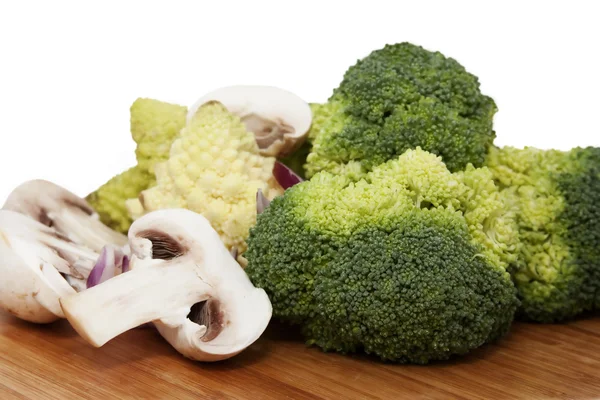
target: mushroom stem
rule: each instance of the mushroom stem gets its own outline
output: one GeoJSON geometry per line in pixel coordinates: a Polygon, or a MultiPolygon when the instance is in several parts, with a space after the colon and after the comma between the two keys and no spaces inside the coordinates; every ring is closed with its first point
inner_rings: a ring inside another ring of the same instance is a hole
{"type": "MultiPolygon", "coordinates": [[[[170,317],[185,318],[190,310],[190,306],[209,297],[210,285],[206,284],[202,287],[198,286],[196,272],[183,263],[167,265],[158,264],[139,268],[117,276],[104,283],[88,289],[76,295],[62,298],[60,302],[65,315],[76,331],[87,341],[95,347],[100,347],[115,337],[129,330],[149,322],[170,317]]],[[[131,264],[134,265],[138,260],[134,257],[131,264]]]]}

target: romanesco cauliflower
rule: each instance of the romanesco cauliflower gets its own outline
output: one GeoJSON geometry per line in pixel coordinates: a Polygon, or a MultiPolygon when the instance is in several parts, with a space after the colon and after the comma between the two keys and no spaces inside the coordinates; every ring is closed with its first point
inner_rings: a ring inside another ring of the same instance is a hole
{"type": "Polygon", "coordinates": [[[187,107],[146,98],[140,98],[135,101],[131,107],[131,133],[134,140],[137,144],[136,152],[136,156],[139,166],[144,170],[154,174],[154,166],[158,163],[166,160],[169,155],[171,145],[179,133],[186,123],[187,107]]]}
{"type": "Polygon", "coordinates": [[[112,178],[94,192],[88,195],[86,199],[91,206],[95,209],[104,224],[119,232],[125,233],[129,230],[132,220],[125,206],[126,199],[137,196],[141,191],[146,189],[152,185],[155,181],[154,175],[143,169],[139,165],[129,169],[122,173],[112,178]]]}
{"type": "Polygon", "coordinates": [[[142,192],[138,197],[127,201],[127,207],[134,219],[139,217],[145,213],[164,208],[186,208],[201,214],[207,218],[218,233],[227,247],[242,253],[246,250],[246,240],[250,227],[254,225],[256,220],[256,194],[260,188],[269,200],[282,193],[283,189],[277,183],[272,174],[275,158],[261,156],[254,135],[246,129],[239,117],[231,113],[220,103],[213,102],[203,105],[173,143],[168,160],[155,166],[157,185],[142,192]]]}
{"type": "Polygon", "coordinates": [[[154,165],[167,159],[171,145],[173,141],[185,124],[186,120],[187,108],[182,106],[145,98],[139,98],[132,105],[130,109],[130,123],[133,140],[137,143],[136,154],[138,165],[114,177],[94,192],[87,196],[87,200],[98,213],[103,223],[120,232],[127,232],[132,221],[125,206],[125,200],[136,196],[142,191],[155,184],[154,165]]]}

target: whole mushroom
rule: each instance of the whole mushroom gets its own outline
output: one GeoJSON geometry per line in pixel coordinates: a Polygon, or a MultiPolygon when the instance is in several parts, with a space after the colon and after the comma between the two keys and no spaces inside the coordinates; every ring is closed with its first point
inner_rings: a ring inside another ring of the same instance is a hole
{"type": "Polygon", "coordinates": [[[148,213],[133,223],[129,231],[129,243],[131,250],[130,270],[88,290],[65,297],[60,300],[65,316],[80,335],[94,346],[100,347],[123,332],[151,321],[163,337],[184,356],[199,361],[215,361],[229,358],[241,352],[260,337],[269,323],[272,313],[272,306],[264,290],[255,288],[242,268],[234,259],[210,224],[202,215],[183,209],[166,209],[148,213]]]}
{"type": "Polygon", "coordinates": [[[217,101],[224,105],[230,112],[239,116],[249,131],[254,134],[262,156],[286,157],[298,149],[306,139],[312,123],[312,112],[308,103],[293,93],[277,87],[254,85],[237,85],[220,88],[206,94],[196,101],[188,112],[188,122],[202,105],[211,101],[217,101]]]}

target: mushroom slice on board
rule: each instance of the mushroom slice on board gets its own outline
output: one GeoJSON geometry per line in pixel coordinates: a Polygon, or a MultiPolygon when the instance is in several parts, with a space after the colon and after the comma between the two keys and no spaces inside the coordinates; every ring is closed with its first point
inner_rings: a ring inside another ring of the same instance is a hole
{"type": "Polygon", "coordinates": [[[272,313],[272,306],[264,290],[255,288],[244,271],[231,255],[212,226],[202,215],[183,209],[164,209],[147,214],[134,222],[129,231],[129,241],[131,252],[129,271],[84,291],[61,299],[61,304],[67,319],[81,336],[94,346],[99,347],[124,332],[148,322],[153,322],[160,334],[182,355],[198,361],[216,361],[232,357],[245,349],[260,337],[269,323],[272,313]]]}
{"type": "Polygon", "coordinates": [[[60,297],[76,293],[76,288],[83,288],[85,284],[85,272],[91,270],[99,255],[90,249],[74,242],[54,229],[17,212],[9,210],[0,210],[0,308],[24,320],[36,323],[48,323],[64,317],[59,301],[60,297]]]}
{"type": "Polygon", "coordinates": [[[312,113],[308,103],[296,95],[286,90],[270,86],[248,85],[239,85],[220,88],[201,97],[188,111],[188,122],[203,104],[213,101],[220,102],[232,113],[239,116],[249,131],[254,134],[262,156],[284,157],[291,154],[301,146],[306,139],[312,122],[312,113]]]}
{"type": "Polygon", "coordinates": [[[25,182],[13,190],[4,204],[3,209],[15,211],[26,215],[47,226],[53,227],[57,232],[69,238],[74,242],[82,244],[99,253],[106,244],[112,244],[123,247],[127,242],[126,236],[111,229],[102,223],[93,208],[83,199],[60,186],[48,181],[39,179],[25,182]]]}

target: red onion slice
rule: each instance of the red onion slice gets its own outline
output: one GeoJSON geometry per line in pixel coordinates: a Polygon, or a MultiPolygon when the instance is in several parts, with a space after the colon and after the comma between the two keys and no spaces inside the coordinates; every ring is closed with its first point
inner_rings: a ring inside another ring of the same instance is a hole
{"type": "Polygon", "coordinates": [[[261,189],[258,189],[256,197],[257,213],[258,216],[260,214],[269,206],[270,202],[263,194],[261,189]]]}
{"type": "Polygon", "coordinates": [[[123,256],[122,265],[122,273],[129,271],[129,257],[126,255],[123,256]]]}
{"type": "Polygon", "coordinates": [[[273,175],[279,184],[284,190],[297,184],[304,180],[292,170],[282,163],[276,160],[273,171],[273,175]]]}
{"type": "Polygon", "coordinates": [[[86,287],[90,288],[99,284],[123,272],[125,267],[126,272],[129,268],[129,259],[125,253],[118,247],[113,245],[107,245],[102,248],[101,253],[96,263],[92,269],[86,283],[86,287]]]}

